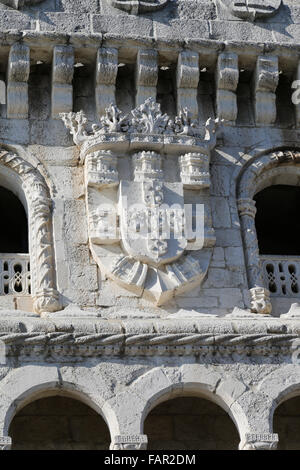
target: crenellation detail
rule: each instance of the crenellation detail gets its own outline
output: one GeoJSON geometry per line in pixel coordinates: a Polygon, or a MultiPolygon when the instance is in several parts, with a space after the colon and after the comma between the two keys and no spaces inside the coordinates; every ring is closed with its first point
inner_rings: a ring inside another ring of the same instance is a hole
{"type": "Polygon", "coordinates": [[[180,172],[181,181],[186,189],[201,189],[210,187],[210,175],[209,166],[210,160],[208,155],[195,153],[189,153],[184,155],[179,158],[180,172]]]}

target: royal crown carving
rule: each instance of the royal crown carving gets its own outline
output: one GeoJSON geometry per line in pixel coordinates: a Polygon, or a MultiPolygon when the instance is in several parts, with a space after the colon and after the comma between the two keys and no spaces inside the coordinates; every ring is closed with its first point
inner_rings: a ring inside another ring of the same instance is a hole
{"type": "Polygon", "coordinates": [[[212,225],[209,193],[210,179],[209,167],[210,153],[216,144],[216,133],[219,122],[210,119],[206,124],[206,131],[202,130],[198,122],[191,119],[187,109],[183,109],[174,120],[162,113],[160,105],[150,98],[126,116],[114,105],[107,108],[98,125],[92,125],[91,132],[87,131],[88,122],[83,112],[62,114],[63,121],[72,134],[75,144],[80,147],[80,159],[85,167],[85,181],[89,234],[91,251],[101,270],[108,277],[129,290],[160,305],[166,302],[176,294],[200,284],[206,275],[215,239],[212,225]],[[185,204],[185,192],[197,190],[199,204],[185,204]],[[165,164],[165,159],[172,159],[178,170],[176,179],[170,177],[165,164]]]}

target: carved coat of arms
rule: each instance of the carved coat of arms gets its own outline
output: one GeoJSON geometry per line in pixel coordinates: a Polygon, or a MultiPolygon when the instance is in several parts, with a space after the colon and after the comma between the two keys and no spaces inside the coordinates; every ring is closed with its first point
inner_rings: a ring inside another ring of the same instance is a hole
{"type": "Polygon", "coordinates": [[[206,135],[201,137],[201,129],[192,121],[186,108],[173,120],[161,112],[160,106],[150,97],[145,103],[133,110],[129,116],[125,116],[112,104],[101,119],[99,126],[93,125],[91,134],[86,132],[87,120],[82,112],[61,115],[66,127],[70,129],[75,142],[80,148],[81,161],[84,165],[89,237],[91,251],[102,272],[108,277],[124,287],[160,305],[166,302],[176,294],[201,284],[207,272],[215,240],[214,231],[212,227],[209,191],[210,179],[209,167],[210,151],[215,146],[217,122],[209,120],[206,125],[206,135]]]}
{"type": "Polygon", "coordinates": [[[281,0],[224,0],[220,1],[230,10],[232,14],[240,18],[249,20],[253,21],[257,18],[262,18],[270,16],[277,12],[281,4],[281,0]]]}
{"type": "Polygon", "coordinates": [[[133,14],[145,13],[155,11],[160,9],[167,5],[170,0],[110,0],[112,5],[113,6],[128,12],[128,13],[133,14]]]}

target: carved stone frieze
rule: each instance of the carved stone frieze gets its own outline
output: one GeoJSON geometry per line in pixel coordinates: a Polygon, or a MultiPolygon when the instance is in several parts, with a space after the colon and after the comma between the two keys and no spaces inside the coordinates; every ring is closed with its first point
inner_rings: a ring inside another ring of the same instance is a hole
{"type": "Polygon", "coordinates": [[[81,149],[81,161],[85,163],[85,175],[86,197],[91,251],[101,269],[110,278],[139,296],[143,296],[161,306],[176,294],[200,284],[207,272],[215,239],[210,212],[210,203],[208,190],[210,181],[209,169],[210,151],[215,146],[218,121],[208,120],[204,137],[197,121],[192,120],[186,108],[173,120],[161,112],[160,105],[151,97],[125,116],[114,104],[110,106],[100,120],[100,124],[92,126],[92,133],[87,133],[87,120],[82,113],[63,114],[62,119],[70,130],[75,142],[81,149]],[[169,181],[164,171],[164,160],[166,153],[174,159],[174,164],[178,166],[179,181],[169,181]],[[198,204],[185,205],[185,189],[196,189],[201,191],[198,204]],[[118,160],[126,157],[131,164],[131,178],[123,178],[118,168],[118,160]]]}

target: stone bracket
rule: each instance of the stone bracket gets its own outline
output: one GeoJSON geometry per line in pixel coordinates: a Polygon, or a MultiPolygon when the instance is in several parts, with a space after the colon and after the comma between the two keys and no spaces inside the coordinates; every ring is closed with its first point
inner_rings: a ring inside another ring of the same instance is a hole
{"type": "Polygon", "coordinates": [[[72,46],[55,46],[53,52],[52,77],[52,95],[51,99],[52,107],[52,119],[60,119],[60,113],[73,111],[73,90],[72,83],[74,71],[74,51],[72,46]]]}
{"type": "Polygon", "coordinates": [[[7,118],[18,119],[28,119],[28,82],[30,70],[30,48],[26,45],[17,43],[12,46],[9,53],[7,75],[7,118]]]}
{"type": "Polygon", "coordinates": [[[103,47],[98,49],[96,64],[95,86],[96,113],[99,118],[105,113],[105,109],[116,102],[115,95],[115,87],[118,69],[118,50],[114,48],[109,48],[103,47]]]}
{"type": "Polygon", "coordinates": [[[136,106],[143,104],[146,100],[151,97],[156,100],[158,75],[158,55],[157,51],[149,49],[139,49],[137,56],[136,71],[136,106]]]}
{"type": "Polygon", "coordinates": [[[197,96],[200,73],[199,68],[199,55],[197,52],[189,51],[183,51],[179,53],[177,68],[177,108],[178,114],[182,109],[187,108],[191,115],[191,119],[198,119],[198,105],[197,96]]]}
{"type": "Polygon", "coordinates": [[[254,82],[255,104],[255,116],[256,124],[265,125],[275,124],[277,112],[276,109],[276,91],[279,80],[278,57],[274,56],[258,56],[257,61],[254,82]]]}
{"type": "Polygon", "coordinates": [[[217,114],[220,119],[235,123],[238,113],[236,91],[239,79],[238,56],[234,53],[223,53],[219,55],[216,72],[216,83],[217,89],[216,96],[217,114]]]}

